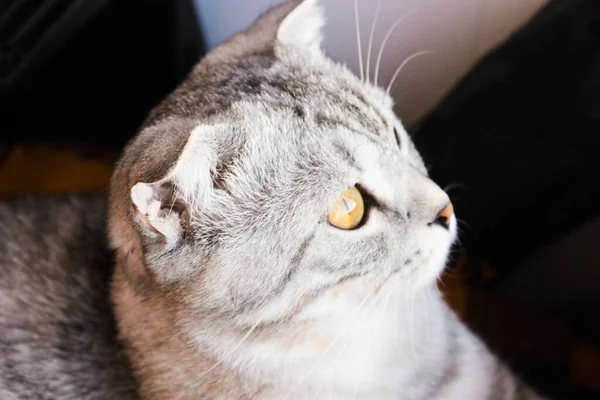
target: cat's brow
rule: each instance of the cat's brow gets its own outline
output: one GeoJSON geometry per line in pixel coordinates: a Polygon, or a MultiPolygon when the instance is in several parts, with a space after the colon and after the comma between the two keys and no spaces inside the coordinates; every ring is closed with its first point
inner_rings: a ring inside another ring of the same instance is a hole
{"type": "Polygon", "coordinates": [[[340,143],[334,143],[333,146],[340,156],[353,167],[360,171],[362,171],[362,169],[358,164],[352,152],[340,143]]]}
{"type": "Polygon", "coordinates": [[[382,123],[386,128],[386,130],[389,130],[390,126],[390,124],[388,120],[382,115],[378,107],[372,104],[372,102],[362,93],[352,90],[352,93],[356,99],[377,114],[377,115],[382,123]]]}
{"type": "Polygon", "coordinates": [[[397,210],[392,205],[373,194],[373,192],[364,186],[360,184],[356,184],[356,186],[359,190],[363,196],[365,201],[369,206],[374,207],[380,210],[384,213],[391,215],[401,220],[404,220],[404,216],[397,210]]]}

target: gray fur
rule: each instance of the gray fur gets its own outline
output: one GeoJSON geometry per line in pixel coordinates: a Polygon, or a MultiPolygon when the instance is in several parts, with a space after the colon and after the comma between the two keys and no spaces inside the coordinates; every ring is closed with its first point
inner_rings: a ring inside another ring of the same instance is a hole
{"type": "MultiPolygon", "coordinates": [[[[135,375],[140,398],[270,399],[331,397],[393,399],[518,398],[517,381],[455,317],[434,289],[455,234],[455,219],[445,228],[435,222],[439,212],[450,200],[428,177],[422,161],[392,109],[392,101],[381,89],[362,82],[319,50],[321,17],[314,0],[295,0],[270,10],[252,26],[207,55],[178,89],[153,111],[137,137],[126,148],[112,178],[109,209],[109,238],[116,260],[111,291],[118,328],[135,375]],[[328,212],[342,192],[356,184],[367,201],[366,219],[360,227],[348,232],[327,223],[328,212]],[[372,351],[361,358],[369,327],[373,329],[372,351]],[[370,295],[374,297],[370,310],[359,311],[370,295]],[[333,338],[341,334],[348,347],[333,338]]],[[[47,382],[54,381],[55,398],[125,398],[133,383],[115,337],[104,282],[92,275],[111,262],[104,246],[101,204],[75,199],[28,206],[3,205],[7,256],[2,262],[2,298],[14,308],[3,316],[2,351],[13,356],[3,367],[10,379],[0,381],[0,389],[23,397],[41,395],[47,382]],[[40,373],[33,369],[42,356],[13,355],[16,342],[26,341],[28,352],[50,346],[49,366],[40,373]],[[56,331],[60,323],[102,327],[106,333],[56,331]],[[91,347],[64,348],[75,339],[91,347]],[[22,305],[28,312],[12,317],[22,305]],[[50,328],[43,340],[37,331],[50,328]],[[74,367],[81,376],[70,381],[74,367]],[[107,362],[119,367],[107,370],[107,362]]]]}
{"type": "Polygon", "coordinates": [[[93,197],[65,197],[40,199],[30,198],[0,203],[0,399],[135,399],[135,386],[128,364],[117,339],[109,297],[108,286],[113,260],[105,241],[105,199],[93,197]]]}

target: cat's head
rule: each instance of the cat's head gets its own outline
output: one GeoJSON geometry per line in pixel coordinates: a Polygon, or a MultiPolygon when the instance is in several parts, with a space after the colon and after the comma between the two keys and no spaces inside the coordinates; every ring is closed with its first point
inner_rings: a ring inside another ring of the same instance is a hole
{"type": "Polygon", "coordinates": [[[241,321],[273,321],[290,318],[328,290],[355,282],[351,290],[376,291],[384,282],[402,281],[406,291],[433,284],[444,265],[456,229],[454,215],[439,216],[449,203],[448,195],[429,179],[421,159],[400,121],[392,112],[392,101],[385,92],[356,78],[349,70],[327,58],[320,47],[323,16],[315,0],[291,1],[269,11],[254,24],[207,55],[186,80],[164,103],[154,110],[141,132],[128,146],[114,173],[111,190],[110,236],[125,283],[142,296],[156,296],[169,291],[169,299],[209,315],[214,319],[236,317],[241,321]]]}

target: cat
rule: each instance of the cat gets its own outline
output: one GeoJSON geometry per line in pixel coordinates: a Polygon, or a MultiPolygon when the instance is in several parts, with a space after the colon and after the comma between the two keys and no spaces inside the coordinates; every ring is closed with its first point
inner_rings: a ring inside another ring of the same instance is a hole
{"type": "Polygon", "coordinates": [[[424,164],[398,118],[392,113],[393,101],[386,92],[355,77],[347,68],[328,59],[321,48],[322,11],[316,0],[290,0],[266,12],[255,23],[208,54],[189,75],[188,79],[151,113],[137,136],[128,144],[113,174],[107,208],[110,253],[102,240],[103,199],[71,197],[49,200],[22,200],[1,206],[0,298],[3,306],[0,316],[0,393],[3,399],[31,398],[252,399],[540,399],[462,325],[435,288],[456,234],[456,220],[448,196],[428,177],[424,164]],[[110,286],[111,312],[104,276],[112,259],[115,265],[110,286]]]}
{"type": "Polygon", "coordinates": [[[137,398],[135,380],[121,344],[117,339],[117,331],[109,297],[109,286],[113,265],[113,257],[106,243],[106,199],[98,196],[67,196],[43,198],[24,198],[0,202],[0,400],[41,399],[88,399],[93,400],[116,399],[132,400],[137,398]]]}

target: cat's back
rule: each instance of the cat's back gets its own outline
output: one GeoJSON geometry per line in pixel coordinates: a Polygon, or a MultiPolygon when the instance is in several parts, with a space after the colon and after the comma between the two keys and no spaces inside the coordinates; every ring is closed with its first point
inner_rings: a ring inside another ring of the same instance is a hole
{"type": "Polygon", "coordinates": [[[90,196],[69,196],[50,198],[29,198],[0,202],[0,398],[5,399],[133,399],[134,386],[126,360],[116,339],[116,332],[109,297],[109,284],[113,262],[105,240],[105,198],[90,196]]]}

